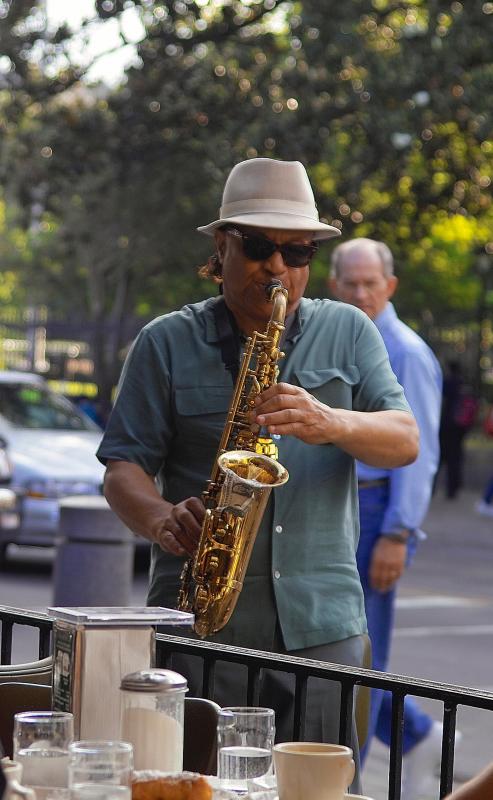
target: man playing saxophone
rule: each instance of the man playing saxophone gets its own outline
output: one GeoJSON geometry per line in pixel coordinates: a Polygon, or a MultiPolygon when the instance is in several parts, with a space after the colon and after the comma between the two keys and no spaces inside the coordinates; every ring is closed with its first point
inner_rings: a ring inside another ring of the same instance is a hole
{"type": "MultiPolygon", "coordinates": [[[[272,492],[261,522],[238,603],[227,626],[214,637],[214,641],[359,666],[363,657],[366,629],[363,598],[355,557],[359,528],[355,459],[388,469],[412,463],[418,452],[418,430],[402,391],[390,368],[385,347],[373,323],[355,307],[328,300],[310,300],[303,297],[309,274],[309,263],[320,241],[339,235],[339,229],[320,222],[307,174],[301,163],[252,158],[235,166],[226,181],[219,218],[198,230],[214,238],[215,251],[203,272],[221,285],[221,295],[160,317],[145,327],[134,343],[124,366],[115,405],[97,456],[106,464],[105,494],[111,506],[130,529],[153,542],[148,602],[152,605],[175,606],[184,560],[195,552],[205,514],[201,496],[217,452],[246,336],[266,328],[273,309],[265,290],[272,281],[281,281],[288,295],[278,382],[259,394],[250,415],[253,430],[261,428],[276,439],[280,462],[289,472],[289,481],[272,492]]],[[[306,738],[318,741],[338,741],[339,685],[316,680],[308,695],[306,738]]],[[[294,691],[287,678],[266,672],[262,691],[264,704],[275,707],[278,738],[290,738],[294,691]]],[[[216,680],[218,702],[225,705],[243,704],[245,697],[236,695],[232,668],[216,680]]]]}

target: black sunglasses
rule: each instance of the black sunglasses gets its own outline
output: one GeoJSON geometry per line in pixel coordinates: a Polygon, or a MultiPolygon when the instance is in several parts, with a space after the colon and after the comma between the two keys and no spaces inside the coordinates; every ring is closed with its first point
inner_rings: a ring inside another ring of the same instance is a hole
{"type": "Polygon", "coordinates": [[[295,244],[288,243],[279,245],[270,239],[260,235],[244,232],[236,228],[228,227],[225,231],[230,234],[241,238],[242,242],[243,253],[249,260],[256,261],[264,261],[270,258],[276,251],[280,252],[284,262],[288,267],[299,268],[307,266],[318,249],[318,243],[315,242],[309,245],[295,244]]]}

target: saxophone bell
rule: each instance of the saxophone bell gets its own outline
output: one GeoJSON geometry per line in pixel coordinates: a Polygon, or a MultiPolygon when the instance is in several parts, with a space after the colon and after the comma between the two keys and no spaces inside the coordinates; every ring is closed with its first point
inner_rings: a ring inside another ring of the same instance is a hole
{"type": "Polygon", "coordinates": [[[198,548],[199,558],[196,558],[192,573],[195,584],[195,631],[202,637],[216,632],[224,627],[230,619],[243,586],[243,581],[250,558],[255,539],[271,490],[285,483],[289,476],[287,470],[275,460],[267,456],[246,451],[230,451],[221,455],[217,461],[224,477],[217,507],[206,512],[206,521],[198,548]]]}

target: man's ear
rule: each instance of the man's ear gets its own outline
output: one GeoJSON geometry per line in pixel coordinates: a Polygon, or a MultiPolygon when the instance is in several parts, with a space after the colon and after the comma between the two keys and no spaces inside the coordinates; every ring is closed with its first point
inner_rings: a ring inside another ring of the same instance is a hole
{"type": "Polygon", "coordinates": [[[398,286],[399,280],[396,275],[392,275],[387,278],[387,299],[390,300],[393,296],[398,286]]]}

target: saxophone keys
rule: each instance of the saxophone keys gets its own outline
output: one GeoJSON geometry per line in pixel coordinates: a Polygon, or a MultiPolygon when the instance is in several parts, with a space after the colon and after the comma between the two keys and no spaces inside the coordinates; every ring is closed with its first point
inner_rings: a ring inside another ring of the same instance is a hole
{"type": "Polygon", "coordinates": [[[198,613],[205,611],[209,603],[209,593],[205,587],[199,586],[196,591],[195,596],[195,612],[198,613]]]}

